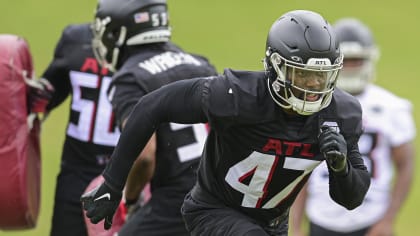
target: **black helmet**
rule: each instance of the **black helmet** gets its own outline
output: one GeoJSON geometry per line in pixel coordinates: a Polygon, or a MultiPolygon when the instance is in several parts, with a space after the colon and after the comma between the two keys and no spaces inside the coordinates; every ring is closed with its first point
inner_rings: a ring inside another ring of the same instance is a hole
{"type": "Polygon", "coordinates": [[[94,34],[93,45],[95,56],[103,65],[114,71],[119,59],[121,49],[125,46],[139,45],[144,44],[161,42],[165,42],[169,40],[171,35],[169,26],[168,15],[166,0],[99,0],[95,15],[95,20],[92,25],[92,29],[94,34]]]}
{"type": "Polygon", "coordinates": [[[344,18],[337,21],[333,26],[338,38],[340,42],[340,48],[344,56],[343,68],[337,82],[337,87],[338,87],[350,93],[355,94],[361,93],[364,89],[375,77],[375,65],[379,55],[379,51],[376,45],[372,34],[369,28],[359,20],[352,18],[344,18]]]}
{"type": "Polygon", "coordinates": [[[338,42],[331,26],[322,16],[315,12],[304,10],[297,10],[288,12],[280,17],[272,26],[267,37],[266,52],[264,63],[269,79],[269,88],[274,101],[283,108],[292,109],[298,113],[304,115],[310,115],[328,106],[331,100],[336,80],[337,75],[342,65],[342,55],[339,49],[338,42]],[[301,86],[309,81],[309,77],[315,77],[317,85],[312,87],[301,86]]]}

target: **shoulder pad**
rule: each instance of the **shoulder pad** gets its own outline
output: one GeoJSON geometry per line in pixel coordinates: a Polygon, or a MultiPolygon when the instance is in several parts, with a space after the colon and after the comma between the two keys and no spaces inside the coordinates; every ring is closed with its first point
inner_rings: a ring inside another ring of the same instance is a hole
{"type": "Polygon", "coordinates": [[[209,90],[210,98],[210,110],[216,115],[233,116],[245,122],[251,122],[260,121],[266,119],[270,119],[270,116],[276,107],[275,103],[272,101],[267,89],[267,86],[264,72],[241,71],[237,71],[226,69],[223,77],[218,77],[212,81],[213,85],[211,85],[209,90]]]}
{"type": "Polygon", "coordinates": [[[63,31],[62,36],[62,40],[66,42],[67,43],[91,43],[92,35],[92,33],[90,29],[90,25],[86,23],[87,24],[80,24],[68,25],[63,31]]]}
{"type": "Polygon", "coordinates": [[[348,135],[354,137],[358,137],[362,132],[362,109],[360,104],[358,100],[353,96],[337,88],[336,88],[333,94],[333,97],[330,105],[326,108],[320,111],[321,122],[320,126],[324,122],[331,122],[335,123],[339,126],[340,130],[345,136],[348,135]]]}

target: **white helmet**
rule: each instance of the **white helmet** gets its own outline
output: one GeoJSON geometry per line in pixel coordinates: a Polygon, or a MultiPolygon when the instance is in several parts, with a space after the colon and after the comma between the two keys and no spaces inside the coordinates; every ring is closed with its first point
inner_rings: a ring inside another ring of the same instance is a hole
{"type": "Polygon", "coordinates": [[[336,86],[352,94],[360,94],[368,84],[375,79],[375,66],[376,62],[379,57],[379,51],[375,43],[371,32],[369,28],[357,19],[351,18],[345,18],[336,22],[333,27],[340,41],[340,48],[344,56],[343,67],[338,78],[336,86]]]}

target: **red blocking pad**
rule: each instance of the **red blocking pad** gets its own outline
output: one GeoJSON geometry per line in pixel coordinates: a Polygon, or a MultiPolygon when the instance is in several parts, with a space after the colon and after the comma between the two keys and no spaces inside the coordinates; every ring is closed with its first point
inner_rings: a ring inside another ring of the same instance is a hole
{"type": "Polygon", "coordinates": [[[0,155],[0,230],[26,229],[35,227],[39,212],[40,198],[40,122],[35,118],[31,129],[27,120],[28,116],[27,97],[28,89],[24,79],[28,77],[32,78],[33,71],[32,64],[32,59],[27,42],[23,39],[14,35],[1,34],[0,39],[0,155]]]}

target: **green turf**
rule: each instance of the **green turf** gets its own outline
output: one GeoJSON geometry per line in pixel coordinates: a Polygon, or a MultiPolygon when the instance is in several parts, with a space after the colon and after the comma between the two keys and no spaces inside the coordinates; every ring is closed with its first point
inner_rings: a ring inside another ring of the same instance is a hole
{"type": "MultiPolygon", "coordinates": [[[[169,4],[173,31],[173,40],[185,49],[203,54],[209,57],[221,72],[226,67],[241,69],[262,69],[261,60],[264,54],[266,35],[273,21],[284,12],[294,9],[307,9],[319,12],[332,22],[341,17],[355,16],[361,19],[371,26],[381,50],[382,57],[378,65],[378,83],[399,95],[412,100],[415,106],[420,106],[420,94],[415,91],[420,88],[420,81],[416,56],[420,55],[420,32],[418,12],[420,2],[415,0],[397,1],[364,0],[342,1],[320,0],[263,0],[259,1],[243,0],[214,0],[210,1],[190,0],[169,0],[169,4]]],[[[96,0],[74,0],[70,1],[56,0],[0,0],[0,7],[0,33],[11,33],[24,36],[29,42],[34,59],[36,71],[38,75],[45,69],[51,59],[54,47],[62,30],[67,24],[92,21],[96,0]]],[[[0,236],[5,235],[49,235],[55,182],[67,118],[68,102],[53,112],[43,127],[42,140],[42,196],[41,211],[37,226],[34,230],[7,232],[0,232],[0,236]]],[[[417,213],[420,209],[420,178],[417,174],[410,197],[399,215],[396,227],[398,235],[417,235],[420,230],[417,213]]],[[[415,109],[416,124],[420,124],[419,110],[415,109]]],[[[420,146],[417,138],[416,147],[420,146]]],[[[420,168],[420,161],[415,165],[420,168]]]]}

